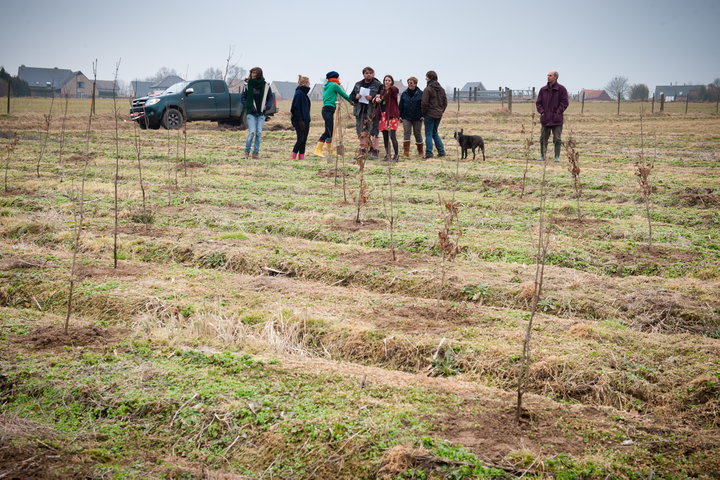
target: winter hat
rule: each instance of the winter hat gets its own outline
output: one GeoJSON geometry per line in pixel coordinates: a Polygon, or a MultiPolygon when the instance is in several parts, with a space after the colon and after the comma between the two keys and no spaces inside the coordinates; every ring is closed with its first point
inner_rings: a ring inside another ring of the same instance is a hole
{"type": "Polygon", "coordinates": [[[331,71],[326,74],[326,79],[337,78],[339,78],[339,73],[335,71],[331,71]]]}

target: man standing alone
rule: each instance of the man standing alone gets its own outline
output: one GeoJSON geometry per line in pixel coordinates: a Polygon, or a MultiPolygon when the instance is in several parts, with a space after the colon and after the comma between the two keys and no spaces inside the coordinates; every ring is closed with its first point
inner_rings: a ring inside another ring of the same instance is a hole
{"type": "Polygon", "coordinates": [[[559,75],[557,71],[552,71],[547,74],[547,84],[540,89],[536,103],[537,110],[540,114],[541,129],[540,138],[541,162],[546,160],[547,145],[551,131],[552,132],[554,145],[554,161],[559,163],[561,146],[562,142],[561,137],[563,125],[563,113],[569,105],[569,101],[566,88],[557,82],[559,75]]]}

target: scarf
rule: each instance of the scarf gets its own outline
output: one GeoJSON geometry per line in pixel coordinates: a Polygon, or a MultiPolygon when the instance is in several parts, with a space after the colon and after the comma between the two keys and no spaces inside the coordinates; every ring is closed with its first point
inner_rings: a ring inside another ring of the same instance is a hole
{"type": "Polygon", "coordinates": [[[331,78],[326,80],[329,82],[332,82],[337,84],[340,85],[342,85],[341,84],[338,78],[331,78]]]}
{"type": "Polygon", "coordinates": [[[249,79],[247,85],[247,91],[245,105],[247,112],[250,113],[254,111],[259,112],[263,112],[263,107],[262,105],[263,99],[259,98],[259,104],[256,104],[256,108],[254,108],[254,103],[256,99],[255,94],[256,91],[259,91],[259,97],[263,96],[264,91],[266,83],[263,77],[258,79],[249,79]]]}

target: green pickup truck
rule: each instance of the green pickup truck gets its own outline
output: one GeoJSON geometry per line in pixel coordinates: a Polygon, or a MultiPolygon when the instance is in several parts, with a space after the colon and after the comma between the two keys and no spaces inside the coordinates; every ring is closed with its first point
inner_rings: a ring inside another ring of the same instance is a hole
{"type": "Polygon", "coordinates": [[[141,129],[158,129],[162,126],[167,129],[180,129],[185,122],[198,121],[217,121],[219,125],[235,126],[244,127],[243,106],[240,93],[230,93],[225,80],[203,79],[199,80],[179,82],[173,85],[160,94],[133,99],[130,111],[130,120],[135,121],[141,129]]]}

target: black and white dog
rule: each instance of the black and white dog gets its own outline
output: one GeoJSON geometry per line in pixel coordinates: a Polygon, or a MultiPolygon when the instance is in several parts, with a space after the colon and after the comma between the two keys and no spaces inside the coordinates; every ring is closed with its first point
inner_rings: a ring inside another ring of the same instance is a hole
{"type": "Polygon", "coordinates": [[[458,142],[461,148],[461,158],[463,159],[467,158],[468,153],[468,149],[471,149],[473,154],[473,159],[475,159],[476,153],[476,149],[479,148],[483,155],[483,159],[485,162],[485,146],[482,137],[474,135],[463,135],[463,128],[459,132],[455,132],[454,137],[458,142]]]}

